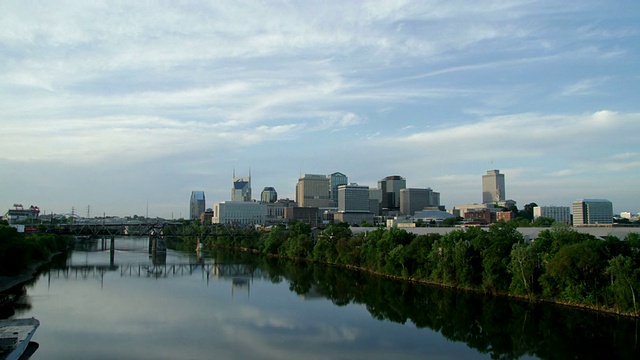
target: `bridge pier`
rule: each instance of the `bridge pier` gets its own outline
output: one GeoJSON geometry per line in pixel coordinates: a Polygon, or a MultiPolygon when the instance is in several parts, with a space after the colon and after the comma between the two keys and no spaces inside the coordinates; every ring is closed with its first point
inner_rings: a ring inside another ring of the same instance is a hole
{"type": "Polygon", "coordinates": [[[162,264],[166,263],[166,245],[165,241],[163,237],[159,235],[151,235],[149,238],[149,253],[153,263],[156,264],[162,264]]]}
{"type": "Polygon", "coordinates": [[[113,267],[115,263],[115,236],[111,236],[110,247],[110,266],[113,267]]]}

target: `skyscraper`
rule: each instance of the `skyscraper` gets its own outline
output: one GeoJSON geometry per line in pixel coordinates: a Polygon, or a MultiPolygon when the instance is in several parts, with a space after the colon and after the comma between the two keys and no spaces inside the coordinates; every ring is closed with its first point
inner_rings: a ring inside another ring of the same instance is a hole
{"type": "Polygon", "coordinates": [[[252,197],[251,192],[251,175],[250,171],[248,177],[236,177],[234,169],[233,178],[233,186],[231,194],[231,200],[234,201],[245,201],[243,202],[251,201],[252,197]]]}
{"type": "Polygon", "coordinates": [[[338,188],[340,185],[344,185],[348,184],[348,179],[346,175],[339,172],[335,172],[329,175],[330,181],[330,206],[334,207],[338,207],[338,188]]]}
{"type": "Polygon", "coordinates": [[[391,210],[399,210],[400,206],[400,190],[406,188],[406,180],[400,176],[395,175],[393,176],[388,176],[382,180],[378,181],[378,187],[382,193],[382,200],[381,205],[382,209],[391,210]]]}
{"type": "Polygon", "coordinates": [[[373,222],[373,215],[370,211],[369,188],[368,186],[360,186],[354,183],[343,185],[338,186],[338,213],[334,214],[334,220],[351,224],[359,224],[364,221],[369,222],[373,222]]]}
{"type": "Polygon", "coordinates": [[[417,212],[421,211],[425,208],[434,207],[440,207],[439,198],[439,193],[435,192],[430,188],[408,188],[400,190],[400,214],[405,215],[413,215],[417,212]]]}
{"type": "Polygon", "coordinates": [[[192,191],[190,201],[190,213],[189,217],[191,220],[198,219],[203,212],[205,212],[205,196],[203,191],[192,191]]]}
{"type": "Polygon", "coordinates": [[[500,174],[499,170],[488,170],[486,174],[482,176],[482,203],[487,204],[491,203],[494,204],[506,200],[505,193],[505,179],[504,174],[500,174]]]}
{"type": "Polygon", "coordinates": [[[369,186],[360,186],[354,183],[341,185],[338,188],[338,212],[346,212],[369,213],[370,211],[369,196],[369,186]]]}
{"type": "Polygon", "coordinates": [[[326,175],[304,174],[299,179],[296,188],[296,201],[299,207],[329,207],[330,199],[330,180],[326,175]]]}

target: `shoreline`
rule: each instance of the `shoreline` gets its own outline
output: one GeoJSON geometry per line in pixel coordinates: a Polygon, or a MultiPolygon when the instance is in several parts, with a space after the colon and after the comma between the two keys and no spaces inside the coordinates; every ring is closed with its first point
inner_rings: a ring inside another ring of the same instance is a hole
{"type": "Polygon", "coordinates": [[[8,290],[35,278],[35,274],[36,274],[40,266],[47,262],[32,265],[26,270],[20,274],[13,276],[6,276],[4,275],[0,276],[0,293],[8,290]]]}
{"type": "Polygon", "coordinates": [[[47,260],[37,262],[28,266],[29,267],[19,274],[14,276],[0,275],[0,292],[4,292],[28,281],[35,279],[37,273],[39,272],[43,265],[50,263],[55,256],[63,252],[57,252],[51,254],[47,260]]]}
{"type": "Polygon", "coordinates": [[[288,256],[277,254],[266,254],[254,249],[239,247],[241,248],[220,246],[213,246],[220,248],[257,254],[269,257],[283,259],[293,261],[302,261],[322,264],[326,266],[332,266],[359,271],[366,272],[375,276],[381,277],[397,281],[401,281],[453,289],[457,290],[473,292],[486,295],[509,298],[515,300],[539,303],[555,304],[556,305],[612,315],[620,316],[629,318],[640,319],[640,314],[629,313],[621,312],[611,308],[595,306],[589,304],[565,302],[544,298],[532,297],[508,293],[500,293],[486,292],[481,289],[463,287],[440,283],[422,279],[410,278],[379,273],[370,269],[349,265],[332,263],[319,261],[307,258],[293,258],[288,256]]]}

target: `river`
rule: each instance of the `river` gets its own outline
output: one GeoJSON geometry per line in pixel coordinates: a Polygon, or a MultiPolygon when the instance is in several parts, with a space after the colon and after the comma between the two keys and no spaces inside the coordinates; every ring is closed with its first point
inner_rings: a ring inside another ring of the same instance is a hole
{"type": "Polygon", "coordinates": [[[147,238],[117,237],[112,259],[109,244],[98,240],[57,259],[22,289],[12,317],[36,317],[42,324],[32,339],[40,345],[31,359],[392,359],[482,359],[493,358],[556,359],[577,358],[640,359],[639,324],[637,320],[547,304],[537,304],[436,287],[389,280],[363,273],[329,266],[294,262],[229,251],[210,252],[199,258],[194,254],[168,250],[165,256],[150,258],[147,238]]]}

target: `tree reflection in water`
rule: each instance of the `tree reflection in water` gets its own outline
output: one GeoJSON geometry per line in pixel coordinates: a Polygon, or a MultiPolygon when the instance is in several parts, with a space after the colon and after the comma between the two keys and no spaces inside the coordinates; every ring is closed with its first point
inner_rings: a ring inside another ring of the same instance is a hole
{"type": "Polygon", "coordinates": [[[299,295],[312,294],[326,297],[336,305],[363,304],[375,319],[403,324],[410,322],[419,328],[427,328],[440,333],[451,341],[462,342],[482,353],[490,354],[492,358],[509,359],[530,355],[545,359],[588,358],[640,358],[640,348],[638,342],[638,320],[551,304],[540,304],[471,292],[389,279],[358,271],[315,263],[300,262],[229,251],[218,250],[213,252],[213,257],[251,265],[269,273],[273,282],[289,281],[289,290],[299,295]]]}

